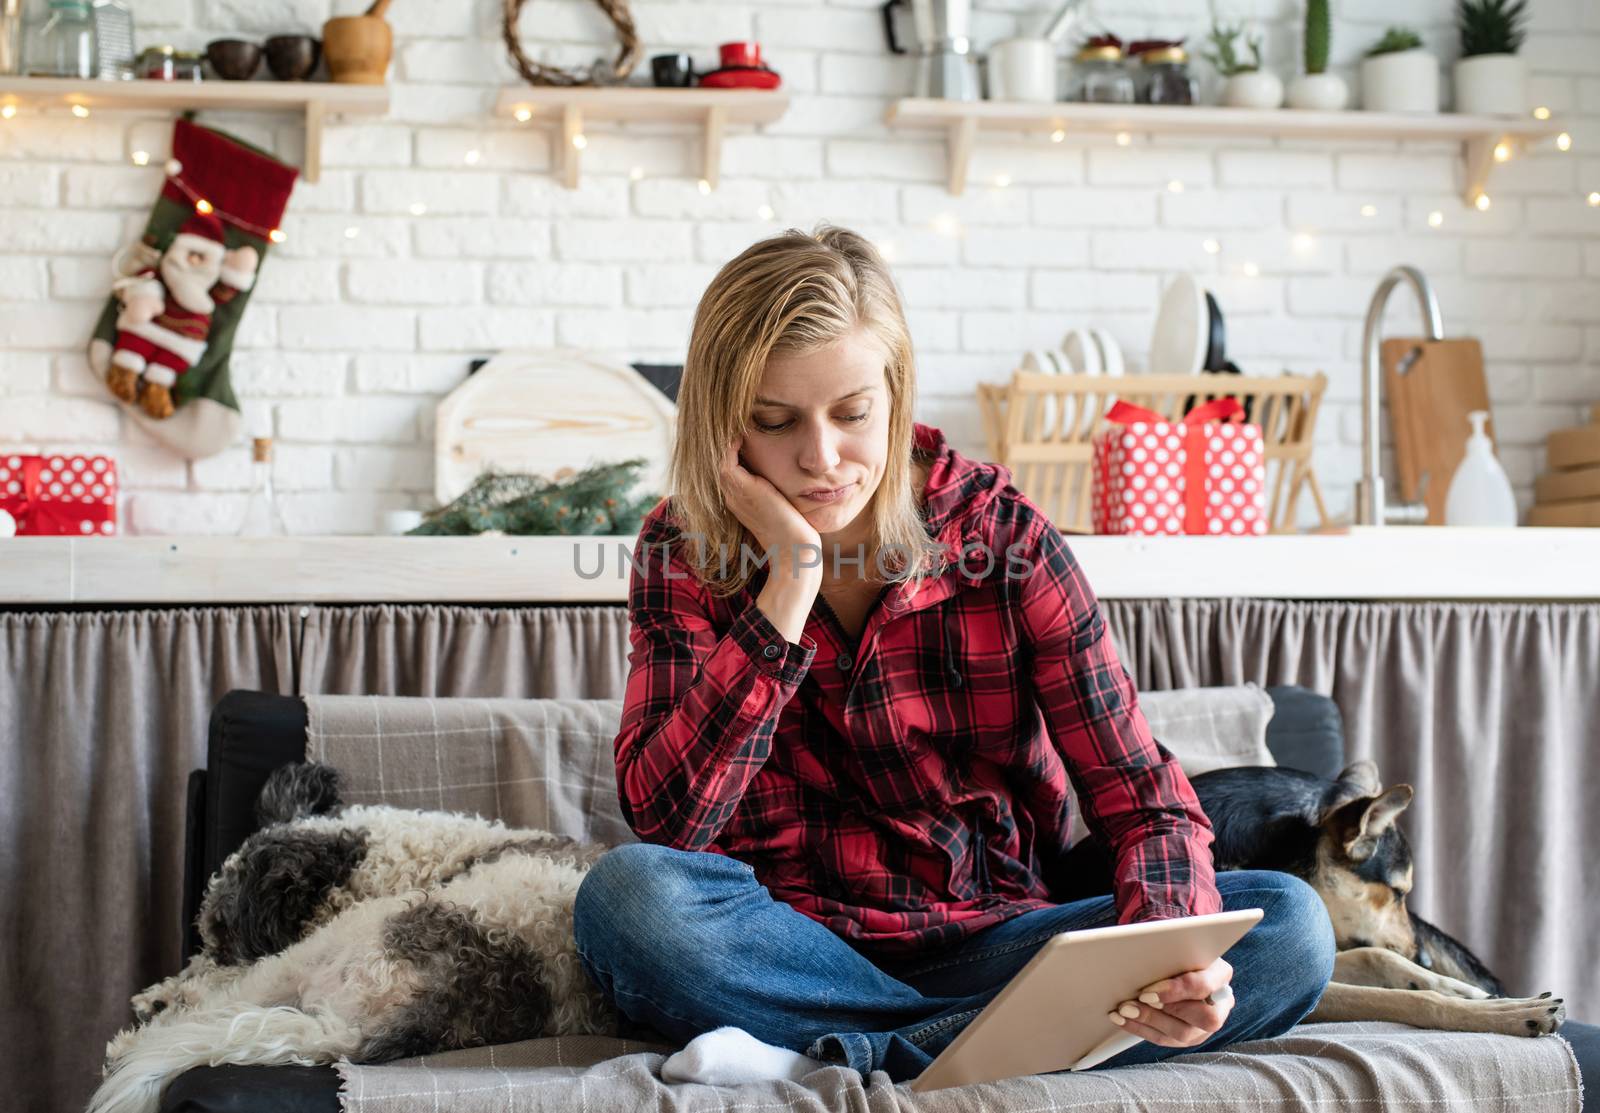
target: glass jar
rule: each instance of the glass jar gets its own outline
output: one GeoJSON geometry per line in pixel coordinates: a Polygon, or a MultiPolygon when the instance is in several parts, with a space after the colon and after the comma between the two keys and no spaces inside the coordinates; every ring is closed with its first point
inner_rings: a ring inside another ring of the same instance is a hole
{"type": "Polygon", "coordinates": [[[171,81],[176,79],[175,47],[169,44],[148,46],[138,54],[135,70],[138,77],[142,79],[171,81]]]}
{"type": "Polygon", "coordinates": [[[1121,49],[1114,45],[1083,47],[1076,56],[1067,99],[1089,103],[1133,103],[1135,99],[1134,81],[1124,67],[1121,49]]]}
{"type": "Polygon", "coordinates": [[[84,0],[50,0],[47,18],[30,32],[25,49],[26,69],[30,76],[85,79],[95,78],[97,72],[94,27],[90,5],[84,0]]]}
{"type": "Polygon", "coordinates": [[[1140,103],[1171,105],[1194,105],[1198,99],[1196,80],[1188,73],[1186,52],[1180,47],[1173,46],[1147,50],[1141,56],[1141,78],[1139,90],[1140,103]]]}
{"type": "Polygon", "coordinates": [[[203,56],[202,52],[184,51],[175,51],[173,57],[175,80],[182,82],[186,81],[199,82],[203,80],[203,56]]]}

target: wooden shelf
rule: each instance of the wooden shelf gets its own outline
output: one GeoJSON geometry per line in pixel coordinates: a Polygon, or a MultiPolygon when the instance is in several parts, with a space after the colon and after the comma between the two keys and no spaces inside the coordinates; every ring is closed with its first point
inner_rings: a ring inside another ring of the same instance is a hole
{"type": "Polygon", "coordinates": [[[1472,116],[1449,113],[1419,115],[1354,111],[1327,112],[1286,109],[1265,110],[1204,106],[1109,105],[1062,102],[1051,104],[992,101],[969,102],[907,97],[890,104],[886,122],[893,127],[938,129],[945,132],[949,156],[949,189],[959,195],[965,188],[971,151],[980,131],[1065,132],[1067,136],[1111,133],[1266,136],[1288,138],[1460,140],[1466,164],[1464,199],[1471,205],[1484,191],[1498,145],[1504,141],[1512,148],[1562,132],[1562,125],[1550,120],[1472,116]]]}
{"type": "Polygon", "coordinates": [[[323,119],[335,115],[378,115],[388,111],[389,95],[387,86],[308,82],[242,81],[167,82],[154,80],[98,81],[48,78],[0,77],[0,105],[81,106],[87,108],[183,111],[192,110],[237,110],[304,113],[306,128],[306,145],[302,177],[309,182],[316,182],[320,176],[323,119]]]}
{"type": "Polygon", "coordinates": [[[521,122],[561,127],[560,161],[563,183],[569,188],[578,188],[585,120],[669,122],[687,122],[703,129],[703,178],[713,189],[719,184],[722,135],[729,124],[765,125],[781,117],[789,105],[788,94],[775,90],[734,90],[695,88],[613,87],[608,88],[508,86],[499,92],[496,114],[510,116],[521,122]]]}

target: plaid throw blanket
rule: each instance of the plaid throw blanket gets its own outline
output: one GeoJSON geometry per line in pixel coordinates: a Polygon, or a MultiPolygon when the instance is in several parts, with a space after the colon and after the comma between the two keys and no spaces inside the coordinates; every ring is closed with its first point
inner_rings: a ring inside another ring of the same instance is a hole
{"type": "Polygon", "coordinates": [[[878,1071],[865,1079],[846,1067],[822,1066],[802,1080],[727,1087],[663,1083],[658,1072],[667,1049],[601,1037],[564,1037],[454,1052],[371,1067],[339,1065],[346,1113],[411,1113],[445,1108],[455,1113],[569,1113],[573,1110],[774,1113],[1119,1113],[1134,1107],[1146,1113],[1202,1113],[1244,1109],[1257,1113],[1301,1113],[1306,1110],[1428,1110],[1482,1113],[1575,1113],[1579,1108],[1578,1072],[1568,1044],[1556,1037],[1534,1039],[1416,1030],[1396,1023],[1305,1024],[1277,1039],[1240,1044],[1221,1052],[1190,1055],[1165,1064],[1025,1077],[916,1095],[878,1071]]]}

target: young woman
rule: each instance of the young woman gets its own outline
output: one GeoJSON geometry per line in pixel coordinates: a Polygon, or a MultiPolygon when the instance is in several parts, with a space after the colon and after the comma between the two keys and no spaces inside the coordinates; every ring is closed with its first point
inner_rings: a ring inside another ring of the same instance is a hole
{"type": "Polygon", "coordinates": [[[937,429],[914,423],[915,381],[910,339],[892,277],[871,244],[849,231],[826,227],[811,235],[793,231],[751,246],[716,275],[697,309],[683,380],[669,497],[644,522],[630,588],[631,666],[616,753],[620,805],[641,842],[613,849],[595,865],[577,896],[575,937],[584,966],[628,1018],[691,1046],[667,1062],[669,1076],[715,1082],[799,1074],[824,1062],[914,1079],[1052,935],[1067,930],[1249,907],[1264,908],[1264,920],[1214,965],[1156,985],[1106,1019],[1146,1040],[1105,1065],[1141,1063],[1286,1031],[1314,1007],[1331,975],[1335,944],[1323,904],[1303,881],[1274,872],[1212,873],[1210,826],[1177,762],[1152,737],[1093,595],[1061,535],[999,468],[956,454],[937,429]],[[1115,896],[1058,904],[1041,877],[1067,844],[1071,780],[1090,831],[1113,851],[1115,896]]]}

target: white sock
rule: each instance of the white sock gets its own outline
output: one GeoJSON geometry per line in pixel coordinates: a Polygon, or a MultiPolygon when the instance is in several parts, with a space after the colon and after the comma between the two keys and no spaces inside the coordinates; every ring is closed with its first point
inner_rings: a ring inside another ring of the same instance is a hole
{"type": "Polygon", "coordinates": [[[669,1057],[662,1065],[661,1078],[669,1082],[693,1082],[714,1085],[736,1085],[744,1083],[787,1079],[797,1081],[823,1064],[802,1054],[766,1044],[738,1027],[725,1027],[697,1036],[682,1050],[669,1057]]]}

